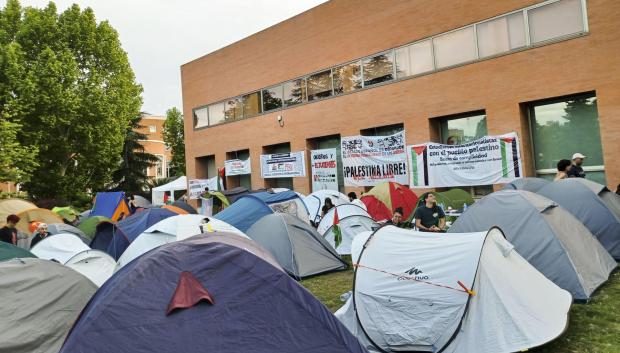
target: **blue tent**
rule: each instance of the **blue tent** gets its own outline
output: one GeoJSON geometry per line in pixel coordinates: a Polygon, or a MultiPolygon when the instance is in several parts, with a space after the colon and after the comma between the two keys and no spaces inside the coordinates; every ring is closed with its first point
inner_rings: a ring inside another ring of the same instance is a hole
{"type": "Polygon", "coordinates": [[[367,353],[355,337],[309,292],[282,271],[266,251],[248,239],[225,233],[209,233],[159,247],[143,255],[124,267],[102,286],[84,310],[69,334],[60,353],[76,353],[80,352],[103,353],[155,352],[214,353],[252,352],[261,353],[287,352],[340,353],[367,353]]]}
{"type": "Polygon", "coordinates": [[[267,204],[271,204],[290,200],[294,199],[298,199],[299,197],[294,191],[288,190],[287,191],[277,192],[270,192],[264,191],[253,193],[252,195],[258,198],[267,204]]]}
{"type": "Polygon", "coordinates": [[[235,227],[245,233],[251,226],[264,216],[275,212],[257,196],[258,193],[241,196],[237,201],[214,216],[215,218],[223,221],[235,227]]]}
{"type": "Polygon", "coordinates": [[[127,216],[130,212],[125,200],[125,196],[124,192],[98,192],[96,196],[95,203],[92,210],[88,216],[103,216],[115,220],[117,219],[121,212],[124,212],[127,216]]]}
{"type": "Polygon", "coordinates": [[[178,214],[167,209],[159,208],[152,208],[138,212],[123,220],[115,224],[108,222],[103,222],[97,226],[97,231],[90,245],[92,249],[102,250],[117,260],[131,243],[142,233],[152,225],[162,220],[178,214]]]}

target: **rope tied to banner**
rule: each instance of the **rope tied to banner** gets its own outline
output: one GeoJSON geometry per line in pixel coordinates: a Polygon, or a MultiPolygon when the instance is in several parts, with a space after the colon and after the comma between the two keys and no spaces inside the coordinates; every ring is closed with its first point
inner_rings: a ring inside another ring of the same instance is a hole
{"type": "Polygon", "coordinates": [[[363,268],[382,273],[399,278],[401,278],[433,286],[452,290],[468,294],[470,296],[475,296],[476,292],[472,290],[467,288],[464,283],[459,280],[458,279],[457,283],[461,288],[452,287],[447,285],[440,284],[434,283],[409,276],[402,274],[398,274],[375,268],[363,265],[354,262],[353,267],[359,268],[363,268]]]}

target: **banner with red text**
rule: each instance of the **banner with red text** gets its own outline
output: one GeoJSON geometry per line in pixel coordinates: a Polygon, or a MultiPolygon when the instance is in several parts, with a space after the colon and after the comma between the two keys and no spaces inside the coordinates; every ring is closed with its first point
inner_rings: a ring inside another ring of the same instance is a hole
{"type": "Polygon", "coordinates": [[[312,192],[323,190],[333,190],[338,191],[337,160],[337,151],[335,147],[330,149],[312,150],[311,153],[312,187],[312,192]]]}

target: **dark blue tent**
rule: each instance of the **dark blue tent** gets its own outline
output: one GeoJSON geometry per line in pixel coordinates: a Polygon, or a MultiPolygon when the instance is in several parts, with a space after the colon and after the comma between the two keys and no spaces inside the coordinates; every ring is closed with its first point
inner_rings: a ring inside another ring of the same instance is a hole
{"type": "Polygon", "coordinates": [[[138,212],[123,220],[115,224],[108,222],[103,222],[98,225],[96,233],[90,245],[92,249],[102,250],[117,260],[131,243],[142,233],[152,225],[162,220],[178,214],[167,209],[159,208],[151,208],[138,212]]]}
{"type": "Polygon", "coordinates": [[[290,200],[300,198],[294,191],[288,190],[287,191],[277,192],[272,192],[264,191],[253,193],[252,195],[258,198],[264,202],[268,204],[276,203],[290,200]]]}
{"type": "Polygon", "coordinates": [[[223,221],[235,227],[243,232],[245,232],[255,223],[264,216],[275,212],[264,202],[260,198],[256,196],[258,193],[241,196],[237,201],[214,216],[215,218],[223,221]]]}
{"type": "Polygon", "coordinates": [[[95,199],[95,203],[92,210],[88,216],[103,216],[115,220],[123,211],[127,216],[130,212],[125,200],[125,196],[124,192],[98,192],[95,199]]]}
{"type": "Polygon", "coordinates": [[[66,340],[60,353],[126,353],[143,352],[226,353],[250,352],[259,353],[290,352],[335,353],[365,353],[366,351],[338,320],[311,294],[279,268],[265,251],[250,240],[226,233],[209,233],[159,247],[143,255],[124,267],[102,286],[83,311],[66,340]]]}

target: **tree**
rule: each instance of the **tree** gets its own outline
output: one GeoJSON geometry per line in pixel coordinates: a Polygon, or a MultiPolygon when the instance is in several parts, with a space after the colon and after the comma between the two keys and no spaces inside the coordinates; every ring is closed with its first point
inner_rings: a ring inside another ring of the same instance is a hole
{"type": "Polygon", "coordinates": [[[182,114],[175,106],[166,112],[166,118],[163,130],[164,141],[167,148],[171,150],[172,157],[170,170],[172,175],[179,176],[185,175],[186,171],[185,162],[185,151],[184,128],[184,123],[182,114]]]}
{"type": "Polygon", "coordinates": [[[88,8],[82,11],[76,4],[59,15],[53,2],[43,9],[21,8],[17,0],[9,0],[0,17],[0,43],[11,48],[14,57],[20,59],[13,80],[1,82],[9,87],[0,90],[0,108],[14,129],[21,126],[17,133],[17,141],[30,151],[35,151],[37,164],[29,181],[23,185],[33,199],[60,198],[69,201],[80,197],[85,191],[101,189],[111,181],[112,172],[117,168],[126,132],[131,120],[139,114],[141,103],[141,86],[137,84],[126,54],[121,47],[117,32],[106,21],[98,23],[92,10],[88,8]]]}
{"type": "Polygon", "coordinates": [[[124,191],[134,194],[140,194],[148,189],[150,181],[146,173],[147,168],[155,164],[159,160],[156,156],[146,152],[140,141],[147,139],[147,136],[137,130],[143,127],[140,124],[143,113],[132,119],[129,126],[126,131],[121,158],[121,162],[119,168],[112,173],[112,182],[109,189],[115,190],[124,191]]]}

